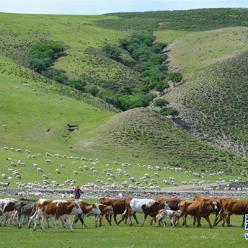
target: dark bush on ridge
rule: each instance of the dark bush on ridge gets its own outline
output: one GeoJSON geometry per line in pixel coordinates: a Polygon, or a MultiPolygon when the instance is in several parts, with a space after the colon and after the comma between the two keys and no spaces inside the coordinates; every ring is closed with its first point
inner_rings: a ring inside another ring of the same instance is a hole
{"type": "Polygon", "coordinates": [[[68,78],[65,71],[61,69],[50,68],[50,69],[46,70],[48,71],[43,72],[43,75],[46,77],[63,84],[68,84],[68,78]]]}
{"type": "Polygon", "coordinates": [[[102,48],[105,53],[107,54],[105,55],[115,60],[120,60],[121,51],[120,48],[119,48],[116,46],[112,44],[108,43],[107,43],[102,47],[104,48],[102,48]]]}
{"type": "Polygon", "coordinates": [[[159,113],[164,116],[177,116],[178,115],[178,111],[176,109],[172,108],[163,108],[165,109],[161,109],[159,113]]]}
{"type": "Polygon", "coordinates": [[[155,98],[154,104],[155,106],[162,107],[166,106],[166,105],[170,103],[165,99],[163,98],[157,98],[156,100],[155,98]]]}
{"type": "Polygon", "coordinates": [[[174,82],[180,82],[183,78],[182,74],[177,72],[172,72],[174,73],[170,73],[168,76],[168,79],[174,82]]]}
{"type": "Polygon", "coordinates": [[[64,55],[65,55],[64,49],[65,50],[64,46],[60,43],[53,41],[42,41],[32,45],[29,51],[28,58],[28,63],[30,67],[31,68],[37,72],[41,73],[42,72],[46,70],[50,67],[52,66],[56,59],[64,55]]]}

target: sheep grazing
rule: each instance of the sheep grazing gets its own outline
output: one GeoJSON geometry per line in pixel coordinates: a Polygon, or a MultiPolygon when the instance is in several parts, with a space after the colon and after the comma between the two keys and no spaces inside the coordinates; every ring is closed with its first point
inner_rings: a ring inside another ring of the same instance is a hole
{"type": "Polygon", "coordinates": [[[59,174],[61,173],[60,169],[58,168],[56,168],[55,172],[59,174]]]}
{"type": "Polygon", "coordinates": [[[43,172],[42,168],[38,167],[37,168],[37,172],[43,172]]]}
{"type": "Polygon", "coordinates": [[[3,179],[7,179],[7,175],[3,173],[2,175],[1,173],[1,178],[3,179]]]}

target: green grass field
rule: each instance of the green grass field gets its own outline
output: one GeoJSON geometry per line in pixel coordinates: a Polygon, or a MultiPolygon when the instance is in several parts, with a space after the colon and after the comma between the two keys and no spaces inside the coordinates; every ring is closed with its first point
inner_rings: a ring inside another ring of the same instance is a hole
{"type": "MultiPolygon", "coordinates": [[[[246,247],[247,243],[244,237],[245,231],[244,229],[240,227],[242,218],[239,216],[234,216],[232,219],[233,227],[222,227],[218,226],[210,230],[203,219],[202,222],[202,227],[199,228],[192,226],[192,217],[188,218],[189,227],[183,227],[180,225],[175,228],[169,226],[165,227],[159,227],[149,226],[149,219],[144,227],[136,226],[130,227],[123,223],[119,226],[114,225],[109,227],[104,220],[104,226],[96,229],[93,223],[93,217],[86,218],[86,222],[88,225],[88,229],[83,229],[78,224],[73,232],[60,227],[56,231],[52,228],[43,230],[37,229],[37,231],[29,230],[25,227],[21,229],[16,229],[15,227],[11,226],[1,228],[1,233],[0,246],[4,248],[11,247],[9,248],[22,247],[42,247],[46,246],[59,247],[140,247],[177,247],[181,246],[190,248],[207,247],[246,247]]],[[[137,219],[142,220],[141,214],[137,219]]]]}
{"type": "MultiPolygon", "coordinates": [[[[238,180],[247,181],[247,74],[247,59],[248,9],[206,9],[204,10],[148,12],[146,13],[125,13],[97,16],[28,15],[0,13],[0,182],[10,182],[10,188],[17,188],[18,184],[31,182],[55,184],[61,187],[71,187],[64,182],[68,179],[75,179],[75,185],[94,183],[98,185],[113,184],[147,188],[158,186],[158,188],[171,187],[173,183],[165,184],[163,180],[170,181],[169,177],[174,177],[178,185],[185,183],[192,184],[198,181],[213,182],[220,180],[238,180]],[[148,109],[136,109],[125,112],[120,112],[100,99],[54,82],[27,68],[27,51],[36,41],[49,40],[62,42],[66,48],[66,55],[57,60],[53,67],[64,70],[70,79],[84,79],[89,85],[97,85],[100,89],[111,90],[116,87],[138,85],[139,74],[132,69],[103,55],[100,49],[107,41],[113,44],[132,33],[144,30],[152,30],[159,41],[169,44],[169,69],[182,72],[184,83],[164,96],[179,112],[179,116],[192,128],[190,132],[178,125],[170,118],[162,117],[148,109]],[[67,131],[67,123],[79,125],[79,130],[72,132],[67,131]],[[14,178],[14,169],[21,173],[21,179],[14,178]],[[122,169],[125,173],[120,177],[116,169],[122,169]],[[223,175],[210,174],[218,171],[224,171],[223,175]],[[126,167],[122,166],[123,162],[132,163],[126,167]],[[181,167],[182,171],[175,171],[174,167],[181,167]],[[149,176],[145,182],[141,178],[145,175],[149,176]],[[156,170],[155,165],[162,167],[161,171],[156,170]],[[53,156],[45,156],[47,151],[53,156]],[[37,167],[41,168],[42,172],[37,172],[37,167]],[[111,177],[105,173],[111,171],[111,177]],[[94,166],[96,173],[91,172],[94,166]],[[148,165],[154,166],[152,170],[148,165]]],[[[61,228],[57,230],[52,229],[32,231],[25,228],[19,230],[10,226],[0,228],[0,247],[111,247],[246,247],[248,242],[244,240],[244,230],[240,226],[242,217],[236,216],[232,218],[235,226],[230,228],[217,227],[210,230],[203,219],[201,228],[192,227],[160,228],[150,227],[148,223],[143,227],[129,227],[124,224],[110,227],[105,224],[103,228],[95,229],[92,217],[86,219],[89,229],[83,231],[78,224],[72,233],[61,228]]]]}

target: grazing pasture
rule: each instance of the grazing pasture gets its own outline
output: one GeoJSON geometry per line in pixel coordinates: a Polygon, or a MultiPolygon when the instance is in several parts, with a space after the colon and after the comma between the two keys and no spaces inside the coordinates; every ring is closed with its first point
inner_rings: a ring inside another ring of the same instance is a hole
{"type": "MultiPolygon", "coordinates": [[[[238,216],[233,216],[232,219],[233,227],[225,227],[219,226],[209,229],[206,221],[202,219],[202,227],[199,228],[192,226],[193,218],[188,218],[189,227],[182,227],[181,224],[174,228],[169,226],[168,222],[166,227],[160,227],[150,226],[149,221],[142,227],[135,224],[134,226],[130,227],[123,223],[118,226],[115,225],[109,226],[105,219],[103,222],[103,227],[95,229],[93,217],[89,217],[85,219],[88,226],[87,230],[82,228],[81,224],[77,224],[75,229],[71,233],[68,229],[64,229],[60,226],[56,231],[53,227],[42,231],[38,227],[35,232],[25,226],[21,230],[9,225],[6,227],[0,227],[1,236],[0,241],[0,246],[4,248],[11,247],[42,247],[46,246],[61,247],[81,247],[85,245],[93,247],[165,247],[177,247],[181,246],[186,247],[245,247],[247,242],[244,238],[245,230],[240,227],[242,217],[238,216]]],[[[141,221],[143,217],[139,214],[138,217],[139,221],[141,221]]]]}

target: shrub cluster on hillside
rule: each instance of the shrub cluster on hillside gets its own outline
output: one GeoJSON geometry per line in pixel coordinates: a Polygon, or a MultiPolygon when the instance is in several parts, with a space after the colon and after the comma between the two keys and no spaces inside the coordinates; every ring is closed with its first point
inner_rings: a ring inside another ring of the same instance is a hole
{"type": "Polygon", "coordinates": [[[37,72],[41,73],[42,72],[46,71],[49,67],[51,67],[56,60],[58,58],[64,55],[65,55],[65,50],[64,46],[60,43],[53,41],[40,41],[40,42],[33,44],[30,49],[28,55],[28,63],[31,68],[37,72]]]}
{"type": "Polygon", "coordinates": [[[140,32],[134,33],[123,39],[121,39],[117,45],[113,44],[107,43],[102,48],[106,56],[130,68],[135,71],[140,75],[139,80],[140,82],[135,89],[125,86],[117,92],[108,92],[103,94],[103,98],[109,103],[123,110],[125,110],[137,107],[146,107],[154,99],[155,95],[148,93],[154,89],[161,92],[165,89],[169,87],[167,73],[168,69],[166,63],[167,55],[161,51],[168,45],[166,44],[156,42],[155,37],[151,31],[147,31],[145,32],[140,32]],[[128,54],[128,56],[123,56],[123,53],[128,54]]]}
{"type": "Polygon", "coordinates": [[[60,57],[65,55],[65,46],[59,42],[51,41],[41,41],[32,45],[28,54],[28,61],[29,67],[46,77],[62,84],[68,85],[80,91],[87,92],[96,97],[100,97],[110,104],[124,111],[130,109],[138,107],[147,107],[156,96],[151,90],[162,92],[169,87],[168,80],[176,81],[180,81],[182,78],[180,73],[167,73],[168,69],[166,63],[167,55],[161,51],[168,45],[166,44],[156,42],[155,37],[151,31],[141,32],[134,33],[127,37],[120,40],[116,45],[106,42],[102,48],[102,56],[105,56],[119,63],[135,72],[138,76],[138,80],[136,86],[127,81],[123,83],[121,87],[117,87],[117,85],[113,85],[113,87],[104,87],[99,81],[93,82],[88,82],[87,78],[83,77],[76,80],[69,79],[65,71],[63,70],[52,67],[55,61],[60,57]]]}
{"type": "Polygon", "coordinates": [[[53,68],[52,66],[57,59],[62,56],[65,56],[65,46],[59,42],[51,41],[39,41],[41,42],[34,43],[31,47],[28,53],[28,64],[30,68],[46,77],[62,84],[68,85],[80,91],[84,91],[86,86],[86,82],[82,79],[72,80],[69,79],[64,70],[60,69],[53,68]]]}

